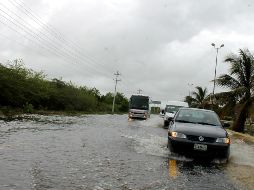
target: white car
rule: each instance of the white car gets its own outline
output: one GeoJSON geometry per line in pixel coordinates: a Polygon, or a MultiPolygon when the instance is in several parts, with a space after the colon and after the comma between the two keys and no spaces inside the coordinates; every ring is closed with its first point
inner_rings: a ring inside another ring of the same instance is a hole
{"type": "Polygon", "coordinates": [[[170,121],[172,121],[174,117],[178,110],[182,107],[189,107],[187,103],[185,102],[175,101],[172,101],[168,102],[164,110],[164,116],[163,118],[164,122],[164,126],[166,129],[169,125],[170,121]]]}

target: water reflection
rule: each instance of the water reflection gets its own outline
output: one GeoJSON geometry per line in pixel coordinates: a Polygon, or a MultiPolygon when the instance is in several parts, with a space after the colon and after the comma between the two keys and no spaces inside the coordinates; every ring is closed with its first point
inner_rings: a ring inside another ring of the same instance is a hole
{"type": "Polygon", "coordinates": [[[183,157],[179,156],[180,157],[173,157],[175,158],[169,157],[168,160],[168,176],[171,178],[175,179],[181,175],[181,174],[185,174],[188,173],[188,175],[193,175],[197,177],[203,175],[203,173],[201,172],[212,173],[215,171],[224,170],[227,165],[223,164],[225,163],[218,162],[214,162],[209,159],[199,158],[198,160],[197,158],[193,159],[183,157]]]}
{"type": "Polygon", "coordinates": [[[53,187],[52,185],[51,187],[52,182],[48,176],[46,174],[45,176],[45,171],[43,171],[43,170],[39,163],[35,162],[33,165],[32,163],[32,167],[30,172],[32,180],[32,189],[34,190],[49,189],[53,187]]]}
{"type": "MultiPolygon", "coordinates": [[[[151,189],[221,189],[225,190],[230,189],[234,189],[231,182],[225,174],[225,167],[218,168],[215,166],[205,166],[185,157],[171,154],[166,147],[167,139],[165,138],[166,132],[159,126],[162,120],[157,120],[155,116],[146,121],[139,121],[127,122],[127,115],[98,115],[94,116],[92,115],[88,117],[68,117],[62,118],[57,116],[47,117],[42,116],[39,122],[31,120],[19,122],[15,121],[5,123],[0,121],[0,171],[0,189],[31,189],[35,190],[52,189],[151,189]]],[[[237,166],[228,170],[232,174],[238,174],[239,167],[237,166]]],[[[235,148],[237,152],[246,145],[245,144],[235,148]]],[[[251,169],[247,176],[251,176],[251,169]]]]}

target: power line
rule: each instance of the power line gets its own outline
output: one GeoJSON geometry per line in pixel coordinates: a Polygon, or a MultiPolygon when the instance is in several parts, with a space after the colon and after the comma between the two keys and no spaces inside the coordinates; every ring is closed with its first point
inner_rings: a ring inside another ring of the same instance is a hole
{"type": "MultiPolygon", "coordinates": [[[[34,35],[29,35],[29,37],[22,35],[23,36],[31,41],[40,47],[43,47],[46,51],[50,51],[52,53],[56,55],[61,59],[67,60],[66,63],[70,63],[68,60],[72,62],[80,62],[84,59],[86,64],[88,62],[93,64],[89,64],[90,69],[92,69],[109,77],[108,69],[106,66],[106,70],[97,70],[98,66],[105,68],[105,65],[101,64],[95,60],[92,56],[88,57],[81,52],[79,46],[74,42],[66,40],[63,35],[59,32],[53,27],[48,24],[46,24],[34,13],[32,11],[24,2],[16,0],[10,0],[9,2],[20,12],[24,14],[30,19],[36,23],[45,32],[39,31],[39,34],[33,31],[34,27],[29,24],[28,22],[5,6],[3,7],[20,19],[19,21],[8,14],[11,19],[4,18],[19,28],[23,31],[30,34],[32,33],[34,35]],[[52,41],[53,39],[58,45],[62,45],[63,48],[61,49],[56,45],[52,41]],[[13,22],[16,21],[16,23],[13,22]]],[[[133,83],[127,80],[124,81],[128,83],[128,86],[133,86],[133,83]]],[[[20,32],[16,31],[17,32],[20,34],[20,32]]],[[[92,74],[88,72],[88,74],[92,74]]]]}
{"type": "MultiPolygon", "coordinates": [[[[31,38],[29,35],[29,37],[24,35],[23,33],[23,35],[18,31],[16,29],[5,23],[1,20],[0,21],[1,23],[5,25],[10,29],[22,36],[36,45],[39,46],[47,51],[51,52],[51,53],[59,55],[59,54],[60,53],[56,52],[50,48],[46,48],[44,44],[44,46],[40,43],[39,43],[33,39],[36,37],[31,38]]],[[[66,63],[70,63],[69,62],[67,58],[69,57],[65,58],[60,58],[63,59],[64,59],[66,63]]],[[[15,23],[13,23],[14,25],[19,27],[19,28],[23,30],[25,29],[19,26],[15,23]]],[[[21,43],[17,43],[20,45],[24,47],[27,47],[21,43]]],[[[81,70],[79,69],[75,69],[79,72],[81,70]]],[[[0,35],[7,37],[5,35],[1,34],[0,35]]],[[[92,76],[89,72],[88,74],[91,76],[92,76]]],[[[10,38],[9,39],[10,41],[10,38]]],[[[76,67],[76,64],[75,65],[76,67]]]]}
{"type": "Polygon", "coordinates": [[[129,86],[131,88],[125,89],[125,93],[126,92],[131,95],[134,94],[138,93],[137,92],[136,88],[137,90],[137,87],[140,91],[139,93],[141,93],[142,90],[139,88],[138,88],[137,83],[136,81],[130,80],[128,79],[132,77],[126,77],[126,76],[122,74],[121,76],[122,78],[123,79],[121,85],[122,83],[123,87],[129,86]],[[133,90],[128,90],[131,89],[133,90]]]}
{"type": "MultiPolygon", "coordinates": [[[[43,43],[44,48],[48,48],[52,51],[55,52],[62,57],[64,57],[68,59],[73,60],[74,59],[76,63],[79,59],[79,58],[74,55],[66,50],[65,52],[61,52],[51,41],[50,45],[44,43],[46,42],[50,42],[44,38],[40,36],[31,29],[26,26],[28,25],[25,25],[22,23],[18,21],[5,11],[0,8],[0,11],[4,13],[5,14],[4,16],[1,12],[0,15],[8,21],[10,22],[17,27],[24,31],[24,32],[29,34],[29,37],[32,37],[32,38],[37,40],[40,41],[39,45],[42,46],[41,42],[42,44],[43,43]],[[5,16],[6,15],[8,16],[5,16]]],[[[90,65],[88,65],[90,68],[98,72],[99,72],[103,73],[101,71],[96,69],[90,65]]],[[[34,42],[31,38],[29,38],[29,40],[34,42]]],[[[6,23],[1,22],[4,24],[6,23]]],[[[37,43],[39,42],[35,41],[37,43]]]]}
{"type": "MultiPolygon", "coordinates": [[[[36,41],[35,41],[32,39],[28,37],[23,35],[18,31],[5,23],[1,20],[0,21],[0,22],[6,26],[13,31],[17,33],[31,42],[37,46],[43,49],[48,52],[53,54],[59,56],[59,54],[51,49],[50,48],[46,48],[36,41]]],[[[63,57],[61,57],[61,60],[65,61],[64,62],[69,64],[70,62],[71,61],[67,58],[63,57]]],[[[7,36],[6,36],[1,33],[0,34],[1,35],[13,42],[13,39],[11,39],[7,36]]],[[[73,64],[71,64],[71,66],[76,69],[77,70],[76,71],[80,72],[80,69],[77,69],[74,67],[72,66],[77,66],[73,64]]],[[[38,52],[38,53],[43,56],[47,57],[47,55],[43,55],[41,51],[38,52]]],[[[24,47],[27,47],[23,44],[18,42],[18,44],[24,47]]],[[[92,76],[94,76],[90,74],[92,73],[87,72],[88,75],[92,76]]]]}
{"type": "MultiPolygon", "coordinates": [[[[1,20],[0,21],[1,23],[10,29],[19,34],[23,37],[30,41],[31,42],[46,50],[50,51],[55,54],[57,55],[55,51],[51,51],[53,50],[49,48],[46,48],[36,41],[33,40],[33,39],[22,34],[18,31],[12,27],[8,25],[4,22],[1,20]]],[[[19,27],[19,26],[14,23],[13,24],[15,25],[19,27]]],[[[23,30],[24,31],[22,27],[21,30],[23,30]]],[[[1,13],[0,15],[2,16],[1,13]]]]}
{"type": "MultiPolygon", "coordinates": [[[[42,43],[44,43],[44,46],[48,48],[54,49],[55,52],[58,52],[62,56],[69,57],[66,55],[62,53],[64,52],[60,52],[58,48],[57,50],[57,47],[51,44],[50,43],[50,47],[48,44],[45,44],[44,38],[40,36],[30,29],[25,25],[21,23],[14,18],[10,15],[4,11],[0,8],[0,11],[4,13],[5,14],[4,16],[1,12],[0,14],[3,18],[10,22],[14,25],[21,29],[22,30],[26,33],[30,34],[28,35],[35,39],[42,43]],[[5,16],[6,15],[8,16],[5,16]]],[[[37,41],[35,42],[39,43],[37,41]]],[[[70,55],[69,55],[70,57],[72,56],[70,55]]],[[[74,58],[76,57],[71,57],[74,58]]]]}
{"type": "MultiPolygon", "coordinates": [[[[21,0],[19,4],[16,0],[12,0],[11,2],[15,7],[19,6],[23,9],[18,9],[20,10],[31,19],[41,26],[42,26],[42,28],[51,34],[58,40],[62,42],[65,46],[68,46],[74,53],[74,48],[76,51],[75,53],[78,54],[89,62],[94,63],[103,67],[108,70],[108,67],[105,68],[104,65],[102,65],[98,62],[91,56],[89,57],[83,54],[85,53],[80,51],[80,47],[75,43],[71,41],[67,41],[61,33],[59,32],[53,27],[48,24],[46,24],[43,22],[41,20],[36,14],[32,12],[32,10],[23,2],[21,0]],[[13,3],[14,2],[16,3],[13,3]],[[70,46],[71,45],[73,46],[70,46]]],[[[105,73],[108,75],[109,77],[109,73],[105,73]]]]}
{"type": "MultiPolygon", "coordinates": [[[[17,20],[15,19],[9,14],[5,11],[1,9],[0,10],[1,11],[21,25],[26,28],[30,30],[29,31],[33,33],[33,34],[37,34],[32,30],[34,29],[30,27],[29,23],[26,23],[28,22],[14,12],[4,5],[5,4],[0,3],[0,5],[6,9],[11,13],[13,14],[18,18],[24,22],[22,23],[21,23],[17,20]],[[22,24],[24,23],[27,25],[22,24]]],[[[43,36],[44,36],[46,37],[42,39],[50,43],[52,46],[53,47],[58,49],[58,46],[54,46],[56,45],[53,43],[51,38],[41,31],[39,30],[38,32],[43,36]],[[48,40],[45,40],[46,39],[48,40]]],[[[41,37],[38,34],[36,35],[39,37],[41,37]]]]}

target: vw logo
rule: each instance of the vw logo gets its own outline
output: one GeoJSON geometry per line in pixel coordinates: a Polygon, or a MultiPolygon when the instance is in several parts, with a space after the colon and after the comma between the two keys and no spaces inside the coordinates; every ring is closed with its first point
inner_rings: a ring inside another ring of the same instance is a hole
{"type": "Polygon", "coordinates": [[[199,141],[204,141],[204,137],[200,136],[199,137],[199,141]]]}

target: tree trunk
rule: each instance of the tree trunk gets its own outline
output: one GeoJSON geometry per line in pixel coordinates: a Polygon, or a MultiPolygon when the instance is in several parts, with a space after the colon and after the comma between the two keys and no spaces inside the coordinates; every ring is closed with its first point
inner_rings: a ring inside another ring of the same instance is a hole
{"type": "Polygon", "coordinates": [[[242,132],[244,131],[245,123],[246,120],[248,116],[248,112],[250,107],[251,107],[251,101],[246,101],[241,107],[238,115],[237,115],[236,119],[233,124],[232,129],[237,132],[242,132]]]}

